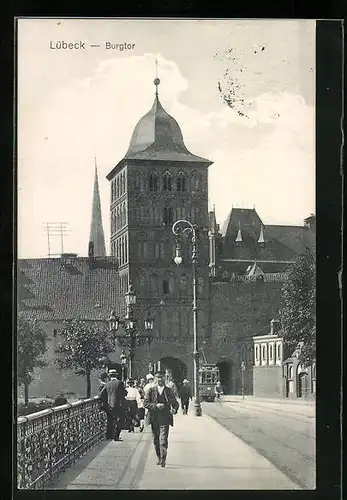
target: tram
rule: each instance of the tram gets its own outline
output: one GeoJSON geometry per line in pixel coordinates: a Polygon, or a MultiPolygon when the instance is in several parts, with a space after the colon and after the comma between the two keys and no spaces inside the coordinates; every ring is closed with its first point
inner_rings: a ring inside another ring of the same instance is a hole
{"type": "Polygon", "coordinates": [[[219,379],[219,369],[216,365],[210,364],[201,364],[199,371],[199,379],[200,399],[203,401],[214,401],[215,397],[215,388],[216,384],[219,379]]]}

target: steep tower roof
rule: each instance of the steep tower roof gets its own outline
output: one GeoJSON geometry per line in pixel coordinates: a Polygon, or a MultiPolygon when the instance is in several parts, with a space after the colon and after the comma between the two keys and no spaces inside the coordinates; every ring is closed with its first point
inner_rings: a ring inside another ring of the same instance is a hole
{"type": "Polygon", "coordinates": [[[96,161],[95,159],[95,172],[94,187],[92,207],[92,214],[90,232],[88,254],[92,253],[94,257],[105,257],[106,255],[104,234],[102,222],[100,197],[96,161]]]}
{"type": "Polygon", "coordinates": [[[132,159],[165,160],[205,163],[212,164],[209,160],[192,154],[186,147],[184,143],[182,132],[179,125],[175,119],[165,111],[160,102],[158,94],[158,85],[161,83],[158,77],[154,81],[156,88],[154,103],[150,111],[140,119],[135,127],[125,159],[132,159]]]}

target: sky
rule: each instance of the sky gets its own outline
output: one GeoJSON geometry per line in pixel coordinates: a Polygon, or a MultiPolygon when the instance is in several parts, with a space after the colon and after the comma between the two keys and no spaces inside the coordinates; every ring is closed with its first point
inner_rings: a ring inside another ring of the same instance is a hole
{"type": "MultiPolygon", "coordinates": [[[[48,255],[48,244],[44,226],[45,222],[65,222],[69,230],[64,239],[64,251],[87,255],[90,228],[95,158],[97,162],[106,248],[109,255],[110,224],[109,220],[110,186],[106,176],[126,153],[135,124],[151,108],[154,98],[155,59],[158,58],[159,94],[163,108],[179,122],[187,148],[194,154],[207,158],[213,162],[209,169],[209,206],[215,208],[218,223],[222,225],[232,207],[255,208],[264,224],[303,225],[303,219],[315,211],[315,22],[311,20],[166,20],[100,19],[19,19],[18,24],[18,100],[17,104],[18,160],[18,258],[44,257],[48,255]],[[56,49],[58,41],[82,43],[78,49],[56,49]],[[106,42],[135,46],[124,50],[106,48],[106,42]]],[[[61,253],[60,237],[51,237],[51,253],[61,253]]]]}

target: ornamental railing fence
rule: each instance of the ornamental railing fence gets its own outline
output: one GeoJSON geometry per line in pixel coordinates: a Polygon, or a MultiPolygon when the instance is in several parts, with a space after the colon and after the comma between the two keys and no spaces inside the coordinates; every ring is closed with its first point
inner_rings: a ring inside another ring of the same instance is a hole
{"type": "Polygon", "coordinates": [[[49,409],[17,418],[17,489],[43,489],[54,482],[57,477],[67,469],[97,443],[104,438],[106,429],[106,415],[100,408],[98,396],[96,397],[49,409]]]}

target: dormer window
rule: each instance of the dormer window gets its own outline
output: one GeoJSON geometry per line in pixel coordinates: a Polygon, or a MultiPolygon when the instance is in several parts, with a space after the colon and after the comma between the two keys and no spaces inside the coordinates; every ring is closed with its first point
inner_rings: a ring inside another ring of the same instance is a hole
{"type": "Polygon", "coordinates": [[[154,172],[149,175],[149,190],[153,192],[156,191],[158,191],[158,177],[157,173],[154,172]]]}
{"type": "Polygon", "coordinates": [[[170,173],[168,172],[166,172],[163,177],[163,190],[166,191],[171,191],[172,189],[172,177],[170,173]]]}
{"type": "Polygon", "coordinates": [[[186,181],[185,177],[183,173],[179,173],[176,180],[176,188],[178,192],[182,192],[186,191],[186,181]]]}

